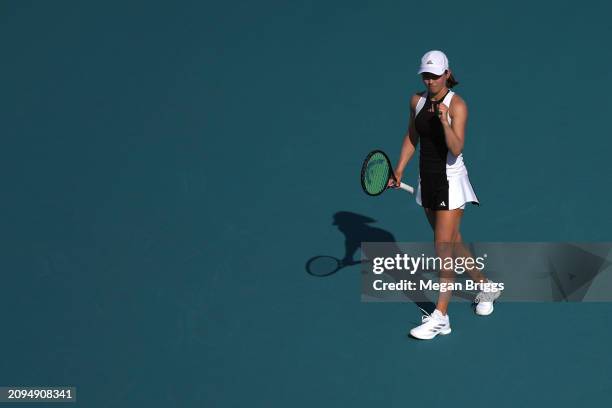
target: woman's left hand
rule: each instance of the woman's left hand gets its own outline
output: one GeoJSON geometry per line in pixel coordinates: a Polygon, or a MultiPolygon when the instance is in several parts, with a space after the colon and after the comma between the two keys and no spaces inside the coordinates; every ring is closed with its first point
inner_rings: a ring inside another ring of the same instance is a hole
{"type": "Polygon", "coordinates": [[[448,107],[442,103],[441,102],[438,106],[438,117],[443,124],[448,124],[448,107]]]}

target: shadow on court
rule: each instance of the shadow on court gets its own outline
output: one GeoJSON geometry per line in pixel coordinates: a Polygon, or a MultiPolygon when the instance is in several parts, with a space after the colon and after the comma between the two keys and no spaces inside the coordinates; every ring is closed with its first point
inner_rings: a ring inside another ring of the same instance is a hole
{"type": "MultiPolygon", "coordinates": [[[[369,264],[368,255],[363,253],[364,260],[355,260],[355,255],[360,248],[362,242],[379,242],[390,243],[385,248],[386,253],[379,253],[375,255],[392,257],[402,252],[398,246],[392,244],[397,242],[393,234],[386,230],[371,225],[377,220],[364,215],[346,211],[338,211],[333,216],[333,223],[345,237],[345,252],[342,259],[324,255],[313,256],[305,263],[305,269],[311,276],[324,277],[330,276],[345,268],[359,264],[369,264]]],[[[429,300],[423,291],[403,291],[404,295],[420,308],[431,314],[435,309],[435,303],[429,300]]],[[[397,282],[404,278],[398,270],[384,272],[387,277],[397,282]]],[[[376,297],[377,293],[372,293],[371,288],[363,288],[367,294],[376,297]]]]}

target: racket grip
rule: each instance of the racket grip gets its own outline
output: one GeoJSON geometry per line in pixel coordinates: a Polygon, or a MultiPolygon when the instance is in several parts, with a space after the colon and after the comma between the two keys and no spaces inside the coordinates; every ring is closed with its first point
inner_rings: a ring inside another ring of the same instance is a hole
{"type": "Polygon", "coordinates": [[[402,182],[400,182],[400,184],[399,188],[400,188],[412,194],[414,194],[414,189],[413,187],[406,184],[402,182]]]}

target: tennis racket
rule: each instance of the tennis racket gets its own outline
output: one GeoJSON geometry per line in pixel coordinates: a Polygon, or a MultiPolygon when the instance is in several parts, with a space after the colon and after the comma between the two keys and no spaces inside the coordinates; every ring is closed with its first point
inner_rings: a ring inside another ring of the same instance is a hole
{"type": "MultiPolygon", "coordinates": [[[[363,163],[361,171],[361,184],[365,193],[371,196],[376,196],[382,194],[387,188],[389,180],[392,180],[397,187],[397,181],[395,177],[391,163],[387,155],[378,149],[369,153],[363,163]]],[[[402,182],[401,182],[398,187],[412,194],[414,193],[414,188],[402,182]]]]}

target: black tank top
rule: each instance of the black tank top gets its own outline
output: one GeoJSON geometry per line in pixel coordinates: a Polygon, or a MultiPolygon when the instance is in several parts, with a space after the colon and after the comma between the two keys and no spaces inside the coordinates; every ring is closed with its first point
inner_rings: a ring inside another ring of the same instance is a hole
{"type": "Polygon", "coordinates": [[[421,173],[445,173],[447,160],[448,148],[446,144],[443,127],[436,113],[436,105],[432,110],[432,104],[437,104],[441,103],[448,93],[438,101],[432,101],[428,94],[426,97],[426,102],[415,118],[415,126],[420,138],[420,151],[419,168],[421,173]]]}

